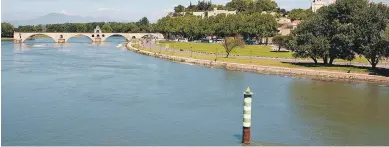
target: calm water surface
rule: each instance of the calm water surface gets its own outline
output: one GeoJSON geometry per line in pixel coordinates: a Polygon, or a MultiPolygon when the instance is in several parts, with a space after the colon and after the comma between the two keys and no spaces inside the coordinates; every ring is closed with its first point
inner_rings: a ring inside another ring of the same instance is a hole
{"type": "Polygon", "coordinates": [[[273,143],[289,145],[389,145],[389,85],[382,85],[327,82],[278,76],[262,75],[250,73],[207,68],[174,63],[137,54],[116,46],[124,39],[112,37],[109,42],[99,45],[87,43],[81,38],[72,38],[73,43],[63,44],[46,43],[47,39],[31,40],[24,44],[14,44],[8,41],[2,41],[2,78],[2,145],[128,145],[239,145],[242,128],[243,91],[249,86],[255,94],[253,100],[252,139],[258,142],[273,143]]]}

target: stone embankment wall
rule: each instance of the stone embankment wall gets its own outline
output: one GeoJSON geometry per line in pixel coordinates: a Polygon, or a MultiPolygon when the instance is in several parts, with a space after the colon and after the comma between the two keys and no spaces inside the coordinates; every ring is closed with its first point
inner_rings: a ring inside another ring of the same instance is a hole
{"type": "Polygon", "coordinates": [[[337,81],[360,82],[369,82],[378,83],[389,84],[389,78],[385,77],[372,75],[351,73],[347,73],[331,71],[316,70],[296,68],[279,67],[269,66],[255,65],[226,62],[216,61],[218,62],[207,60],[197,59],[182,57],[168,55],[160,54],[139,49],[132,47],[131,43],[127,44],[127,48],[137,53],[162,59],[186,64],[197,65],[203,66],[211,68],[222,68],[230,70],[243,71],[259,73],[264,74],[269,74],[284,75],[298,77],[304,77],[321,80],[330,81],[337,81]]]}

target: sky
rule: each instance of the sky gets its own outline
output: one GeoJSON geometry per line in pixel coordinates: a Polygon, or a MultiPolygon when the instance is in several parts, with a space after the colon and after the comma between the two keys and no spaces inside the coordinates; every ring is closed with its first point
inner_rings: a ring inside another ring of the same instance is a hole
{"type": "MultiPolygon", "coordinates": [[[[71,15],[99,17],[107,17],[115,20],[136,21],[145,16],[149,18],[153,22],[164,16],[169,12],[173,11],[174,6],[180,4],[185,5],[189,5],[190,1],[195,4],[198,0],[1,0],[1,17],[2,21],[19,20],[26,20],[31,19],[51,13],[61,13],[71,15]]],[[[309,8],[312,0],[275,0],[281,8],[289,10],[295,8],[309,8]]],[[[212,3],[217,4],[225,4],[230,0],[212,0],[212,3]]],[[[389,4],[389,0],[373,0],[376,2],[385,2],[389,4]]]]}

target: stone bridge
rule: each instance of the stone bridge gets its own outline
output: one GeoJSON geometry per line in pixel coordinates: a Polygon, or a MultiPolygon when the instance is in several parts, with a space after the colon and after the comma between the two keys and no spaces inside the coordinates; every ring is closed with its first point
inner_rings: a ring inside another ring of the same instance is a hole
{"type": "Polygon", "coordinates": [[[103,42],[108,38],[115,35],[123,36],[128,41],[133,39],[137,39],[145,37],[149,38],[151,37],[154,39],[162,39],[165,37],[160,33],[103,33],[98,25],[94,30],[94,33],[64,33],[66,32],[61,33],[57,33],[39,32],[14,32],[14,42],[17,43],[23,43],[26,39],[35,35],[44,35],[48,36],[58,43],[63,43],[67,42],[70,38],[77,36],[85,36],[89,38],[94,42],[103,42]]]}
{"type": "Polygon", "coordinates": [[[132,39],[138,39],[147,36],[153,36],[157,39],[163,39],[164,37],[162,34],[158,33],[49,33],[37,32],[31,33],[23,32],[14,32],[14,42],[17,43],[23,43],[26,39],[35,35],[44,35],[48,36],[58,43],[64,43],[68,41],[71,37],[79,36],[79,35],[88,37],[89,38],[94,42],[103,42],[109,37],[116,35],[122,36],[128,40],[128,41],[132,39]]]}

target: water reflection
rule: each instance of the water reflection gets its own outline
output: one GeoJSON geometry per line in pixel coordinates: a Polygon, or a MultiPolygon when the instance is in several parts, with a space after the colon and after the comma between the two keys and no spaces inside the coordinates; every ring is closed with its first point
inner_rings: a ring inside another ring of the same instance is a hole
{"type": "Polygon", "coordinates": [[[293,80],[289,86],[290,90],[291,111],[295,113],[298,121],[308,127],[304,131],[305,135],[312,135],[312,139],[320,139],[326,141],[326,144],[333,145],[389,145],[389,138],[386,134],[389,130],[389,87],[382,87],[365,84],[348,84],[332,82],[327,82],[308,80],[293,80]]]}

